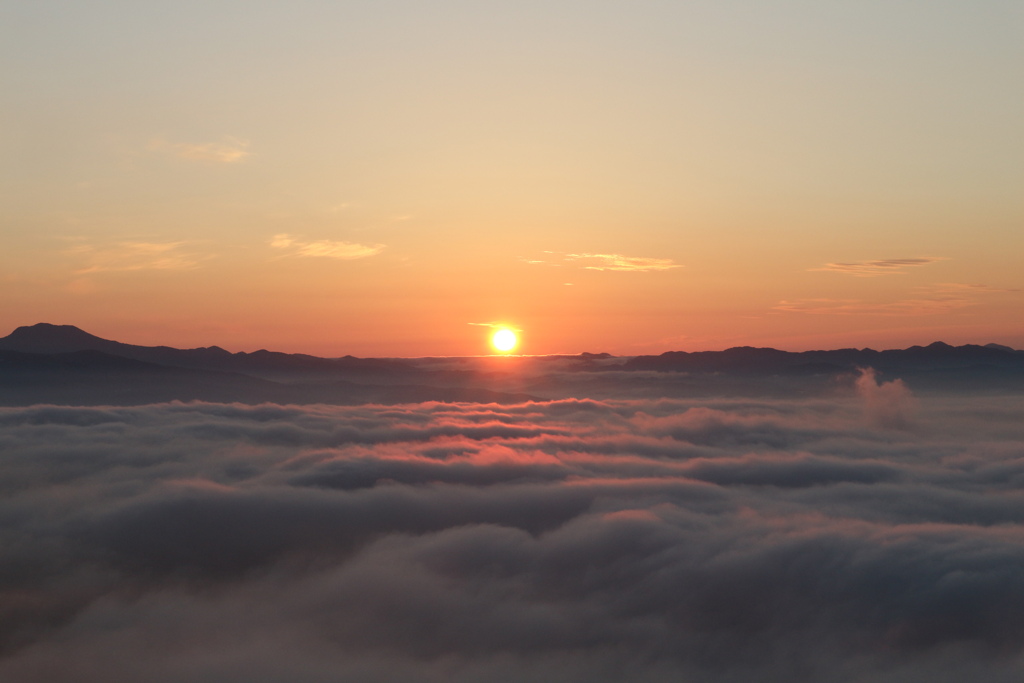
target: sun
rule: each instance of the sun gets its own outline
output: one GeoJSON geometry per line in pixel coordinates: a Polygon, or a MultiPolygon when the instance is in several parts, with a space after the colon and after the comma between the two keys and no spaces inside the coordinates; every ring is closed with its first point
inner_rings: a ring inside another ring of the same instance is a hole
{"type": "Polygon", "coordinates": [[[515,349],[518,343],[518,338],[516,333],[510,329],[506,328],[499,328],[491,335],[491,344],[496,350],[503,353],[507,353],[515,349]]]}

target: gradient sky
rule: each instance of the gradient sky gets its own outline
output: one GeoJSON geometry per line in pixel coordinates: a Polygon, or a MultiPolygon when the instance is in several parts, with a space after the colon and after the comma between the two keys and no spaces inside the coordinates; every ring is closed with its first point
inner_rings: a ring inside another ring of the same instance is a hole
{"type": "Polygon", "coordinates": [[[596,351],[630,354],[754,345],[790,349],[996,342],[1024,348],[1024,14],[1018,1],[631,1],[192,1],[0,0],[0,334],[37,321],[76,325],[101,336],[133,343],[374,356],[485,354],[488,322],[521,328],[524,354],[596,351]]]}

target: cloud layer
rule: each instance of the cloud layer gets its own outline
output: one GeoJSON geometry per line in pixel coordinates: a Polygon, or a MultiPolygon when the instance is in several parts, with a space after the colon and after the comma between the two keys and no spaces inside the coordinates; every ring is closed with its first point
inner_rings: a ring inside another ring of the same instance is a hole
{"type": "Polygon", "coordinates": [[[0,410],[0,545],[0,679],[7,681],[609,681],[1017,681],[1024,672],[1021,645],[1024,628],[1024,427],[1022,398],[916,399],[903,384],[883,384],[865,372],[853,395],[825,400],[610,401],[568,400],[513,405],[447,404],[342,407],[173,403],[129,408],[40,406],[0,410]]]}

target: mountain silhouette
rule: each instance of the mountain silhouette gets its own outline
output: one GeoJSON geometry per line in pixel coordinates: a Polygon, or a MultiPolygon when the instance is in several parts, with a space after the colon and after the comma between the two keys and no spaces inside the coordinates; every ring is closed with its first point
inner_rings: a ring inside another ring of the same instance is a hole
{"type": "Polygon", "coordinates": [[[998,345],[966,345],[955,347],[942,342],[935,342],[927,346],[914,346],[904,349],[878,351],[871,349],[847,349],[795,352],[789,352],[768,348],[738,347],[716,352],[667,352],[657,356],[637,356],[625,362],[622,369],[696,373],[743,372],[766,374],[791,374],[847,372],[866,367],[897,374],[918,370],[994,369],[1013,370],[1024,370],[1024,352],[998,345]]]}
{"type": "Polygon", "coordinates": [[[373,402],[387,404],[429,401],[452,401],[511,403],[535,398],[527,393],[497,391],[478,386],[455,386],[421,381],[433,375],[405,362],[391,359],[329,358],[266,351],[232,353],[216,346],[193,349],[136,346],[98,337],[73,326],[42,323],[21,327],[0,340],[0,405],[22,405],[44,403],[92,405],[103,404],[127,405],[179,400],[183,401],[357,404],[373,402]]]}
{"type": "Polygon", "coordinates": [[[100,338],[72,325],[55,325],[47,323],[39,323],[35,325],[19,327],[6,337],[0,338],[0,350],[7,350],[48,354],[89,350],[116,353],[119,348],[130,346],[121,343],[100,338]]]}
{"type": "Polygon", "coordinates": [[[261,350],[250,353],[242,352],[232,353],[216,346],[187,349],[181,349],[165,346],[151,347],[127,344],[98,337],[74,326],[40,323],[35,325],[19,327],[9,335],[0,339],[0,350],[47,354],[87,351],[98,351],[113,355],[162,365],[203,370],[236,372],[274,380],[290,381],[316,379],[323,381],[344,378],[407,379],[418,373],[417,369],[402,361],[383,359],[366,359],[349,356],[341,358],[324,358],[303,354],[291,354],[261,350]]]}
{"type": "Polygon", "coordinates": [[[370,402],[386,404],[429,401],[520,402],[536,398],[729,395],[773,394],[812,395],[842,385],[836,381],[871,366],[885,379],[904,378],[916,389],[975,391],[1024,391],[1024,352],[997,344],[952,346],[942,342],[895,350],[849,349],[791,352],[769,348],[737,347],[719,351],[688,352],[672,351],[655,356],[618,357],[593,353],[529,358],[385,359],[344,357],[330,358],[266,351],[232,353],[216,346],[191,349],[138,346],[101,338],[73,326],[42,323],[23,327],[0,339],[0,405],[24,405],[36,403],[125,405],[179,400],[183,401],[357,404],[370,402]]]}

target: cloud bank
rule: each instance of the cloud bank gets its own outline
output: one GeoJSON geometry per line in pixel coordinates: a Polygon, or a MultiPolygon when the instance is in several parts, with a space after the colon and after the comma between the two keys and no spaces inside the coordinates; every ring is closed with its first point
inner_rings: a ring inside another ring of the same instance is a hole
{"type": "Polygon", "coordinates": [[[938,397],[916,400],[902,383],[881,383],[864,372],[855,397],[798,400],[566,400],[513,405],[433,403],[350,407],[174,403],[135,407],[35,407],[0,409],[0,680],[21,681],[463,681],[1018,681],[1024,673],[1024,494],[1024,399],[985,396],[970,403],[938,397]]]}

